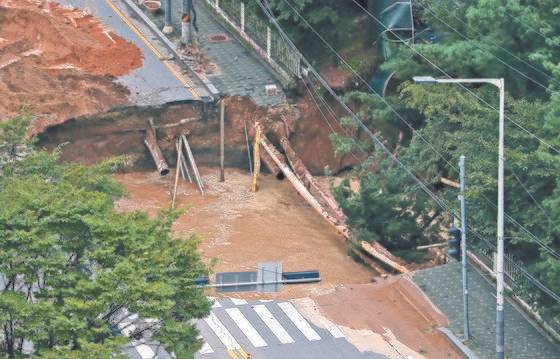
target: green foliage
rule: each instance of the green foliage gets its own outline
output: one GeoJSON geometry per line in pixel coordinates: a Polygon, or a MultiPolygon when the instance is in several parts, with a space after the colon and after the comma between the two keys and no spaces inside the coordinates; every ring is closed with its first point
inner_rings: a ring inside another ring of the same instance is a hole
{"type": "MultiPolygon", "coordinates": [[[[419,75],[446,77],[431,65],[435,64],[452,77],[485,78],[504,77],[506,86],[506,115],[517,123],[506,121],[506,160],[505,193],[507,213],[555,251],[560,252],[560,182],[557,175],[560,171],[560,155],[536,139],[532,134],[560,149],[560,64],[560,22],[556,21],[560,10],[558,2],[553,0],[507,1],[490,0],[458,3],[451,0],[432,2],[423,0],[418,3],[428,9],[422,12],[428,24],[442,34],[442,42],[434,44],[414,44],[415,52],[404,45],[396,49],[393,57],[382,68],[394,72],[403,82],[396,93],[385,98],[416,131],[411,134],[409,127],[371,93],[348,94],[346,99],[358,112],[360,117],[385,140],[389,148],[396,148],[396,133],[403,130],[406,135],[399,152],[399,158],[457,211],[456,190],[439,185],[440,177],[458,180],[457,165],[460,154],[467,157],[467,183],[468,223],[492,242],[496,232],[496,214],[497,178],[498,113],[458,86],[448,85],[413,85],[407,80],[419,75]],[[493,54],[543,85],[544,89],[496,59],[493,54]],[[469,38],[462,37],[435,17],[433,13],[469,38]],[[422,57],[416,51],[425,56],[432,64],[422,57]]],[[[360,173],[361,190],[358,194],[343,196],[344,208],[347,212],[351,226],[371,240],[406,243],[410,246],[417,242],[414,236],[437,233],[408,218],[410,205],[399,201],[398,193],[408,200],[420,190],[413,181],[399,182],[397,176],[383,166],[376,166],[373,172],[360,173]],[[389,229],[403,225],[413,239],[396,239],[389,229]],[[384,187],[389,182],[398,183],[400,192],[393,193],[384,187]],[[379,216],[383,224],[375,222],[374,216],[379,216]]],[[[553,258],[517,226],[506,220],[506,251],[520,261],[532,274],[555,292],[560,294],[560,261],[553,258]]],[[[525,290],[532,300],[538,302],[543,310],[558,315],[560,307],[542,292],[532,287],[525,290]]],[[[494,107],[498,108],[498,94],[495,86],[469,86],[475,94],[494,107]]],[[[336,139],[335,144],[341,153],[351,149],[351,142],[336,139]]],[[[434,210],[427,206],[412,213],[425,216],[434,210]]],[[[449,218],[441,216],[435,220],[449,225],[449,218]]],[[[482,244],[473,236],[469,236],[476,246],[482,244]]],[[[343,185],[338,192],[347,193],[343,185]]]]}
{"type": "Polygon", "coordinates": [[[370,242],[377,241],[391,249],[407,249],[432,241],[439,231],[439,223],[433,220],[438,212],[422,194],[407,189],[409,179],[389,161],[379,158],[375,161],[371,161],[363,166],[363,170],[359,174],[360,182],[359,191],[352,192],[348,178],[335,189],[335,196],[347,216],[347,223],[352,229],[358,240],[364,240],[370,242]]]}
{"type": "Polygon", "coordinates": [[[209,303],[201,289],[193,286],[193,279],[208,272],[197,254],[197,239],[193,237],[187,239],[175,238],[171,235],[171,226],[178,213],[174,211],[163,212],[155,220],[140,212],[128,213],[115,212],[113,201],[115,197],[122,195],[122,189],[107,174],[122,164],[122,159],[112,160],[90,168],[72,164],[57,164],[57,155],[39,151],[11,164],[11,170],[0,173],[0,203],[9,204],[0,207],[0,270],[5,280],[0,290],[0,325],[4,330],[4,336],[0,342],[0,352],[9,357],[20,357],[22,340],[32,341],[35,349],[35,356],[47,358],[114,358],[128,339],[111,333],[113,313],[125,308],[143,318],[156,318],[160,320],[154,328],[155,338],[180,358],[190,358],[199,347],[196,329],[189,323],[190,319],[203,317],[209,312],[209,303]]]}

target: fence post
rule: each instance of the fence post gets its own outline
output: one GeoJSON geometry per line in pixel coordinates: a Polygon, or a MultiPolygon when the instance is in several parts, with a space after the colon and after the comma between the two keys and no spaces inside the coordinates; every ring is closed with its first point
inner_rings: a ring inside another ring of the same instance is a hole
{"type": "Polygon", "coordinates": [[[271,60],[271,31],[270,26],[267,26],[267,54],[268,60],[271,60]]]}
{"type": "Polygon", "coordinates": [[[241,2],[240,5],[240,13],[241,31],[244,32],[245,32],[245,7],[244,2],[241,2]]]}

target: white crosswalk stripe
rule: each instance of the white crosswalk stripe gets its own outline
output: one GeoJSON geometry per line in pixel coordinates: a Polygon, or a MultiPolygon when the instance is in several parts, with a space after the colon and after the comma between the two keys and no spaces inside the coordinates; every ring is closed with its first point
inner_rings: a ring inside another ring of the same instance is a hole
{"type": "Polygon", "coordinates": [[[241,312],[238,308],[229,308],[225,310],[241,330],[254,347],[264,347],[268,345],[263,338],[259,334],[253,326],[241,312]]]}
{"type": "Polygon", "coordinates": [[[257,314],[278,339],[282,344],[294,343],[294,340],[268,309],[265,305],[255,305],[253,308],[257,314]]]}
{"type": "Polygon", "coordinates": [[[213,301],[212,309],[213,308],[218,308],[222,307],[221,303],[214,297],[208,297],[209,300],[213,301]]]}
{"type": "Polygon", "coordinates": [[[211,346],[207,343],[204,343],[202,347],[199,351],[200,354],[209,354],[214,353],[214,351],[211,346]]]}
{"type": "Polygon", "coordinates": [[[319,335],[310,325],[296,309],[291,303],[287,302],[278,303],[278,305],[281,309],[289,318],[293,323],[303,334],[309,341],[321,340],[321,337],[319,335]]]}
{"type": "Polygon", "coordinates": [[[236,305],[243,305],[248,304],[246,300],[245,299],[231,298],[230,298],[232,302],[236,305]]]}
{"type": "MultiPolygon", "coordinates": [[[[214,352],[214,351],[210,345],[208,343],[204,342],[201,348],[198,352],[201,354],[209,354],[214,352]]],[[[205,340],[204,339],[202,335],[200,335],[196,337],[198,338],[197,339],[201,340],[205,340]]]]}
{"type": "Polygon", "coordinates": [[[242,348],[235,339],[216,316],[212,311],[209,316],[206,318],[204,320],[218,337],[222,343],[226,346],[227,349],[234,350],[242,348]]]}

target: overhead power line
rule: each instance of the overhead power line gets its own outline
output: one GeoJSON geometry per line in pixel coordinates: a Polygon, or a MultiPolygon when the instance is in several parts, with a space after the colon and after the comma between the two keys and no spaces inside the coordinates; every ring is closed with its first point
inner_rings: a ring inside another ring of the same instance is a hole
{"type": "MultiPolygon", "coordinates": [[[[288,0],[283,0],[304,23],[344,64],[349,69],[376,95],[383,100],[383,101],[391,110],[402,121],[412,130],[414,134],[421,138],[424,143],[426,144],[441,158],[452,168],[458,171],[456,167],[452,164],[427,140],[411,126],[409,122],[404,119],[385,99],[372,88],[370,84],[361,77],[348,63],[324,38],[301,14],[288,0]]],[[[509,222],[521,229],[530,238],[541,247],[551,254],[551,255],[560,260],[560,254],[558,253],[543,241],[537,237],[529,230],[508,214],[504,213],[509,222]]],[[[495,204],[482,194],[482,197],[495,208],[497,208],[495,204]]],[[[297,49],[294,44],[295,50],[297,49]]]]}
{"type": "MultiPolygon", "coordinates": [[[[502,46],[498,44],[487,41],[482,42],[489,46],[497,47],[520,62],[521,62],[542,75],[551,81],[557,84],[560,84],[555,78],[518,56],[502,46]]],[[[489,54],[495,58],[501,63],[514,71],[526,79],[546,90],[548,89],[548,87],[515,67],[498,56],[489,50],[486,50],[479,46],[473,43],[476,48],[489,54]]],[[[418,3],[422,8],[430,13],[439,21],[462,38],[469,41],[475,40],[466,35],[437,15],[433,8],[425,2],[419,1],[418,3]]],[[[456,20],[467,26],[469,25],[453,13],[450,13],[456,20]]],[[[484,38],[483,34],[474,29],[472,30],[482,38],[484,38]]]]}
{"type": "MultiPolygon", "coordinates": [[[[331,95],[344,109],[357,124],[373,141],[382,151],[391,156],[391,152],[384,144],[356,115],[342,100],[333,90],[306,58],[302,55],[301,59],[309,71],[331,95]]],[[[399,159],[395,157],[395,163],[409,175],[418,185],[435,203],[454,217],[459,219],[459,217],[454,209],[447,205],[446,201],[438,196],[428,188],[426,184],[419,178],[399,159]]],[[[276,19],[272,14],[267,3],[266,5],[257,0],[257,4],[263,11],[278,31],[286,43],[295,51],[299,53],[298,49],[281,27],[276,19]]],[[[522,268],[521,268],[534,283],[545,292],[555,298],[560,298],[560,297],[537,280],[522,268]]],[[[470,231],[480,236],[471,226],[466,226],[470,231]]]]}
{"type": "MultiPolygon", "coordinates": [[[[385,29],[393,34],[397,39],[432,66],[445,76],[448,78],[452,78],[449,74],[436,64],[421,53],[413,46],[403,39],[396,33],[390,29],[380,20],[364,7],[356,0],[352,0],[356,5],[370,17],[374,19],[378,23],[385,29]]],[[[504,117],[511,122],[517,127],[522,130],[545,146],[560,155],[560,150],[535,134],[507,115],[504,117]]],[[[489,103],[463,84],[459,83],[456,85],[458,85],[474,97],[495,111],[498,112],[497,108],[489,103]]]]}

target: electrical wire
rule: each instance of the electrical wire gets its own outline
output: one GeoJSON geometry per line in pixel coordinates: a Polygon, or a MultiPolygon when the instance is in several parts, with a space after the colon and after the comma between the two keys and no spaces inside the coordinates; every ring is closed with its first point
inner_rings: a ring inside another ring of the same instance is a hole
{"type": "MultiPolygon", "coordinates": [[[[522,21],[517,17],[516,17],[507,11],[503,8],[502,7],[502,11],[508,16],[519,23],[523,25],[527,28],[539,35],[546,41],[547,40],[552,41],[552,39],[551,39],[538,30],[533,27],[522,21]]],[[[552,43],[547,42],[548,45],[555,47],[560,47],[560,45],[552,43]]]]}
{"type": "Polygon", "coordinates": [[[413,134],[419,138],[437,154],[442,159],[452,168],[454,168],[458,173],[458,170],[446,159],[444,155],[440,152],[420,133],[400,114],[398,112],[382,95],[375,91],[371,85],[357,72],[349,64],[346,59],[342,57],[322,35],[317,32],[313,27],[297,10],[288,0],[283,0],[317,37],[336,55],[339,60],[343,62],[348,69],[374,94],[387,106],[390,111],[396,115],[398,119],[406,125],[410,129],[413,134]]]}
{"type": "MultiPolygon", "coordinates": [[[[331,135],[337,133],[325,115],[325,114],[320,106],[316,100],[315,97],[311,91],[311,90],[304,80],[302,81],[305,87],[320,113],[323,120],[327,124],[331,131],[331,135]]],[[[349,133],[345,132],[347,136],[349,136],[352,140],[358,149],[361,149],[361,145],[360,147],[358,143],[349,133]]],[[[361,162],[359,158],[355,155],[353,151],[350,151],[350,154],[359,162],[361,162]]],[[[365,151],[361,150],[365,153],[365,151]]]]}
{"type": "MultiPolygon", "coordinates": [[[[348,63],[332,46],[328,41],[326,41],[322,35],[317,32],[313,27],[288,0],[283,0],[292,10],[305,24],[339,59],[341,61],[375,94],[382,99],[385,104],[412,130],[414,134],[420,137],[423,141],[426,144],[441,158],[452,168],[458,171],[456,167],[452,164],[428,141],[420,134],[381,96],[372,88],[370,84],[361,77],[348,63]]],[[[524,232],[534,241],[556,258],[560,260],[560,254],[550,247],[512,217],[508,214],[504,212],[504,216],[513,224],[520,228],[524,232]]],[[[485,196],[481,196],[489,203],[496,208],[495,204],[485,196]]]]}
{"type": "MultiPolygon", "coordinates": [[[[491,55],[503,64],[528,80],[546,90],[548,89],[548,87],[530,76],[514,67],[510,64],[490,51],[489,50],[485,50],[481,47],[474,44],[476,48],[491,55]]],[[[496,43],[484,42],[487,45],[495,46],[529,67],[557,84],[560,84],[560,82],[550,75],[539,69],[510,51],[496,43]]],[[[440,22],[464,39],[470,41],[475,40],[470,38],[451,25],[436,14],[432,7],[421,1],[417,2],[422,8],[430,13],[440,22]]],[[[469,25],[457,16],[450,12],[449,14],[463,24],[467,26],[469,25]]],[[[485,36],[473,28],[473,31],[481,37],[485,36]]]]}
{"type": "MultiPolygon", "coordinates": [[[[370,17],[372,18],[388,31],[392,33],[397,39],[432,66],[448,78],[452,78],[449,74],[436,64],[425,56],[403,39],[396,33],[383,24],[383,22],[376,17],[369,11],[365,8],[356,0],[351,0],[370,17]]],[[[560,154],[560,149],[559,149],[542,139],[538,136],[527,129],[513,119],[506,115],[505,114],[505,118],[511,122],[517,127],[532,137],[537,140],[542,144],[558,154],[560,154]]],[[[498,113],[499,111],[497,108],[489,103],[478,95],[472,91],[462,83],[456,83],[471,95],[498,113]]],[[[287,3],[287,0],[283,1],[287,3]]]]}
{"type": "MultiPolygon", "coordinates": [[[[328,84],[320,75],[304,56],[301,56],[301,60],[307,67],[309,71],[345,110],[357,124],[373,141],[380,149],[390,156],[391,152],[384,144],[356,115],[328,85],[328,84]]],[[[455,218],[460,218],[454,209],[448,206],[446,202],[429,189],[426,184],[413,173],[400,159],[396,158],[395,163],[408,174],[428,196],[439,206],[455,218]]],[[[261,8],[286,42],[294,51],[299,52],[297,48],[278,23],[276,19],[272,14],[268,6],[257,1],[257,5],[261,8]]],[[[527,273],[532,278],[550,292],[555,295],[555,293],[527,273]]],[[[478,234],[471,226],[467,226],[471,232],[478,234]]]]}

